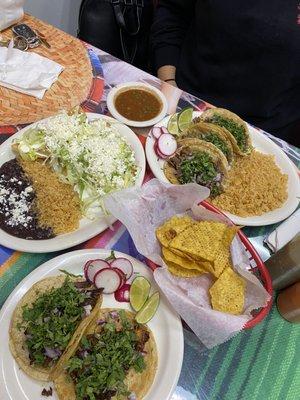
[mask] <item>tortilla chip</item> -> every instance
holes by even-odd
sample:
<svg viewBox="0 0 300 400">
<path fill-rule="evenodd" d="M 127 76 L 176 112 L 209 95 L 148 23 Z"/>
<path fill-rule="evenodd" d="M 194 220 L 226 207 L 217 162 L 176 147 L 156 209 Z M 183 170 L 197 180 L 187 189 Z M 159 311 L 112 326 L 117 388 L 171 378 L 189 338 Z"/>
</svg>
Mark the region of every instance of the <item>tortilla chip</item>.
<svg viewBox="0 0 300 400">
<path fill-rule="evenodd" d="M 201 271 L 193 269 L 187 269 L 183 268 L 179 265 L 175 263 L 168 261 L 164 260 L 168 268 L 168 271 L 172 274 L 179 277 L 192 277 L 199 276 L 203 274 Z"/>
<path fill-rule="evenodd" d="M 169 246 L 172 249 L 180 250 L 181 252 L 186 253 L 195 259 L 201 261 L 203 260 L 213 262 L 220 246 L 220 244 L 227 226 L 223 223 L 208 221 L 200 221 L 186 228 L 170 241 Z"/>
<path fill-rule="evenodd" d="M 190 225 L 194 223 L 194 220 L 188 216 L 179 217 L 177 216 L 173 216 L 172 218 L 167 221 L 162 225 L 158 228 L 156 230 L 156 234 L 157 238 L 162 245 L 166 247 L 168 247 L 170 241 L 175 237 L 182 231 Z"/>
<path fill-rule="evenodd" d="M 190 270 L 195 269 L 193 270 L 197 270 L 201 272 L 207 272 L 206 268 L 206 264 L 210 264 L 208 262 L 198 263 L 190 258 L 176 254 L 171 250 L 165 247 L 162 247 L 162 253 L 164 258 L 167 262 L 171 262 L 176 264 L 182 268 Z"/>
<path fill-rule="evenodd" d="M 214 262 L 214 270 L 213 274 L 218 278 L 226 267 L 231 267 L 232 265 L 231 260 L 230 245 L 235 235 L 239 229 L 239 227 L 233 226 L 229 226 L 224 233 L 221 243 L 220 247 L 216 255 Z"/>
<path fill-rule="evenodd" d="M 246 285 L 244 279 L 241 277 L 228 266 L 224 270 L 223 272 L 209 290 L 211 298 L 212 308 L 215 310 L 236 315 L 238 315 L 242 313 L 244 307 L 245 293 L 245 287 Z"/>
</svg>

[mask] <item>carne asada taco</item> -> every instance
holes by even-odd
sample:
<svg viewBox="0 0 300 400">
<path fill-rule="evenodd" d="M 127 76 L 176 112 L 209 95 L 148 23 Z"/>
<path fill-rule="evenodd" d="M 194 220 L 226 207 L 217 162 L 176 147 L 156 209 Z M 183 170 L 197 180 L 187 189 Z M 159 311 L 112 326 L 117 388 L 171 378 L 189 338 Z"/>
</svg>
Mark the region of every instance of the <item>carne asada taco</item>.
<svg viewBox="0 0 300 400">
<path fill-rule="evenodd" d="M 79 400 L 96 399 L 107 400 L 116 399 L 121 400 L 131 398 L 137 400 L 142 400 L 152 385 L 157 367 L 157 354 L 155 341 L 151 332 L 147 326 L 138 324 L 134 319 L 134 314 L 124 310 L 106 309 L 98 310 L 98 316 L 85 330 L 79 341 L 72 348 L 67 357 L 63 357 L 51 377 L 54 382 L 59 400 Z"/>
<path fill-rule="evenodd" d="M 9 343 L 11 352 L 19 366 L 27 375 L 38 380 L 48 381 L 51 372 L 66 349 L 76 338 L 95 316 L 97 310 L 100 306 L 102 301 L 102 291 L 93 287 L 82 278 L 75 278 L 64 275 L 49 277 L 35 283 L 19 302 L 14 311 L 11 322 L 9 334 Z"/>
<path fill-rule="evenodd" d="M 227 176 L 227 170 L 228 164 L 225 156 L 217 147 L 210 143 L 199 139 L 184 139 L 178 142 L 179 146 L 175 154 L 167 160 L 164 166 L 164 174 L 169 181 L 174 184 L 197 183 L 207 187 L 211 190 L 210 197 L 212 198 L 220 194 L 224 189 L 224 182 Z"/>
<path fill-rule="evenodd" d="M 219 108 L 216 108 L 207 110 L 201 114 L 200 119 L 205 122 L 215 124 L 223 128 L 226 132 L 228 137 L 231 141 L 235 152 L 240 155 L 246 155 L 250 153 L 252 149 L 251 141 L 248 128 L 246 123 L 237 115 L 225 109 Z"/>
<path fill-rule="evenodd" d="M 195 138 L 209 142 L 216 146 L 225 156 L 229 164 L 231 164 L 234 156 L 232 144 L 223 128 L 211 123 L 201 122 L 200 117 L 196 117 L 192 122 L 186 130 L 181 134 L 180 139 L 191 138 Z"/>
</svg>

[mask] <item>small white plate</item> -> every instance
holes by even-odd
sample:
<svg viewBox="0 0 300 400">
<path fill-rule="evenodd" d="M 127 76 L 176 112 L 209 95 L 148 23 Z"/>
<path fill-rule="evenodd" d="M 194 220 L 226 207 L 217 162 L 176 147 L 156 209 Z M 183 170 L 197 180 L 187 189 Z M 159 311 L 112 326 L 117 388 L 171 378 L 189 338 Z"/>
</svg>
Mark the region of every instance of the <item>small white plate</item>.
<svg viewBox="0 0 300 400">
<path fill-rule="evenodd" d="M 281 208 L 265 213 L 259 216 L 245 217 L 240 217 L 223 211 L 225 215 L 229 217 L 235 224 L 249 226 L 263 226 L 273 224 L 283 220 L 292 214 L 299 204 L 300 192 L 300 184 L 298 175 L 295 166 L 285 153 L 270 139 L 252 126 L 248 125 L 250 135 L 254 148 L 266 154 L 271 154 L 275 156 L 276 163 L 280 168 L 282 172 L 288 175 L 288 198 Z M 165 176 L 163 169 L 164 161 L 157 156 L 154 150 L 154 146 L 155 140 L 149 132 L 146 142 L 146 157 L 154 176 L 164 182 L 169 182 Z M 168 116 L 158 124 L 155 126 L 167 126 L 170 116 Z M 201 112 L 194 112 L 193 117 L 201 115 Z"/>
<path fill-rule="evenodd" d="M 60 235 L 50 239 L 40 240 L 27 240 L 13 236 L 0 229 L 0 244 L 9 248 L 20 251 L 37 253 L 52 252 L 66 249 L 84 242 L 107 229 L 116 219 L 112 217 L 107 217 L 101 214 L 93 221 L 86 218 L 81 219 L 79 227 L 76 231 Z M 91 113 L 87 113 L 88 119 L 93 120 L 102 118 L 108 121 L 116 124 L 117 129 L 134 151 L 136 163 L 140 169 L 140 173 L 136 181 L 136 186 L 141 186 L 143 182 L 145 173 L 145 153 L 140 141 L 133 131 L 125 125 L 121 124 L 114 119 L 100 114 Z M 11 145 L 13 140 L 23 135 L 26 130 L 41 122 L 41 120 L 21 130 L 13 135 L 0 146 L 0 155 L 1 165 L 15 156 L 11 149 Z M 43 121 L 50 119 L 51 117 L 44 120 Z"/>
<path fill-rule="evenodd" d="M 18 366 L 11 354 L 9 348 L 9 327 L 12 314 L 18 302 L 34 283 L 48 276 L 54 276 L 60 274 L 59 269 L 64 269 L 75 274 L 80 274 L 86 261 L 90 259 L 105 258 L 110 255 L 110 250 L 94 249 L 92 250 L 80 250 L 61 255 L 43 264 L 27 276 L 13 291 L 5 303 L 0 313 L 0 340 L 1 344 L 0 361 L 0 386 L 1 400 L 42 400 L 41 391 L 45 388 L 49 389 L 49 383 L 37 381 L 27 376 Z M 148 324 L 153 333 L 156 342 L 158 354 L 158 367 L 154 382 L 144 400 L 169 400 L 176 386 L 182 366 L 184 345 L 182 324 L 178 315 L 171 309 L 169 304 L 161 293 L 161 297 L 159 307 L 154 317 Z M 140 273 L 150 281 L 152 293 L 158 290 L 151 270 L 141 262 L 125 254 L 116 252 L 116 257 L 126 257 L 133 263 L 134 271 Z M 130 310 L 129 304 L 117 302 L 112 295 L 104 295 L 102 307 L 122 308 Z M 50 399 L 57 400 L 55 391 Z"/>
<path fill-rule="evenodd" d="M 151 126 L 157 123 L 163 119 L 166 115 L 168 106 L 167 101 L 165 97 L 161 91 L 151 85 L 139 82 L 128 82 L 130 83 L 121 84 L 117 86 L 110 90 L 107 97 L 107 105 L 108 109 L 113 116 L 114 117 L 121 122 L 127 125 L 134 127 L 146 127 Z M 127 119 L 118 112 L 115 107 L 115 98 L 118 93 L 127 88 L 132 88 L 130 89 L 139 88 L 144 88 L 149 91 L 152 91 L 154 95 L 160 99 L 162 103 L 162 109 L 160 113 L 154 118 L 150 120 L 144 121 L 136 121 Z"/>
</svg>

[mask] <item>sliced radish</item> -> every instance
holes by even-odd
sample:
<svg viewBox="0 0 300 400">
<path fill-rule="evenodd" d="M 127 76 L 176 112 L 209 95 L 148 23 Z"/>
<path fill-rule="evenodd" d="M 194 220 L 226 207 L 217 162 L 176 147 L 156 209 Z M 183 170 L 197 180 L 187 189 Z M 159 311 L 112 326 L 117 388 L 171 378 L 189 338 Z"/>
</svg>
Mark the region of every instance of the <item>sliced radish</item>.
<svg viewBox="0 0 300 400">
<path fill-rule="evenodd" d="M 160 127 L 162 134 L 166 134 L 164 133 L 169 134 L 169 132 L 167 128 L 163 126 Z"/>
<path fill-rule="evenodd" d="M 87 273 L 89 265 L 95 260 L 88 260 L 85 264 L 83 270 L 85 279 L 88 281 L 89 280 L 87 276 Z"/>
<path fill-rule="evenodd" d="M 127 259 L 122 257 L 119 257 L 112 261 L 110 265 L 114 268 L 118 268 L 120 270 L 125 274 L 126 278 L 126 280 L 130 278 L 133 273 L 133 266 L 131 262 Z"/>
<path fill-rule="evenodd" d="M 154 145 L 154 150 L 155 152 L 159 158 L 163 158 L 164 159 L 168 157 L 168 156 L 165 155 L 160 152 L 158 148 L 158 144 L 156 140 L 156 143 Z"/>
<path fill-rule="evenodd" d="M 124 284 L 122 287 L 117 290 L 114 294 L 115 300 L 119 302 L 129 302 L 129 297 L 130 289 L 131 285 L 127 284 Z"/>
<path fill-rule="evenodd" d="M 94 278 L 97 272 L 98 272 L 105 268 L 110 268 L 110 266 L 108 262 L 104 260 L 100 259 L 95 259 L 87 266 L 86 271 L 87 280 L 91 282 L 92 283 L 94 283 Z"/>
<path fill-rule="evenodd" d="M 153 127 L 151 133 L 152 131 L 152 136 L 156 139 L 157 139 L 161 136 L 162 132 L 161 127 Z"/>
<path fill-rule="evenodd" d="M 110 294 L 115 292 L 120 286 L 121 280 L 120 275 L 118 272 L 111 268 L 105 268 L 97 272 L 94 278 L 94 282 L 95 286 L 99 289 L 102 288 L 104 294 Z"/>
<path fill-rule="evenodd" d="M 118 289 L 126 283 L 126 276 L 123 271 L 118 268 L 114 267 L 111 266 L 112 269 L 116 271 L 119 275 L 120 279 L 121 280 L 120 285 Z"/>
<path fill-rule="evenodd" d="M 168 133 L 163 133 L 159 138 L 157 142 L 157 148 L 160 153 L 166 156 L 170 156 L 175 153 L 175 152 L 177 148 L 177 144 L 176 140 L 172 135 Z"/>
</svg>

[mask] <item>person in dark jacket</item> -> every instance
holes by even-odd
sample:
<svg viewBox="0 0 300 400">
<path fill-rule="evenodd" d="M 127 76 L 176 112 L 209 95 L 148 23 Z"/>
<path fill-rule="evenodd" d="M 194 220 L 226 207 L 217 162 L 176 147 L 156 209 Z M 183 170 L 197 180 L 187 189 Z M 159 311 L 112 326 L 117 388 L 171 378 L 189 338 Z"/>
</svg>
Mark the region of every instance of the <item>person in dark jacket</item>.
<svg viewBox="0 0 300 400">
<path fill-rule="evenodd" d="M 184 90 L 216 106 L 226 108 L 238 114 L 247 121 L 296 145 L 300 144 L 300 0 L 250 0 L 246 1 L 230 0 L 159 0 L 152 28 L 152 47 L 155 67 L 159 78 Z"/>
</svg>

